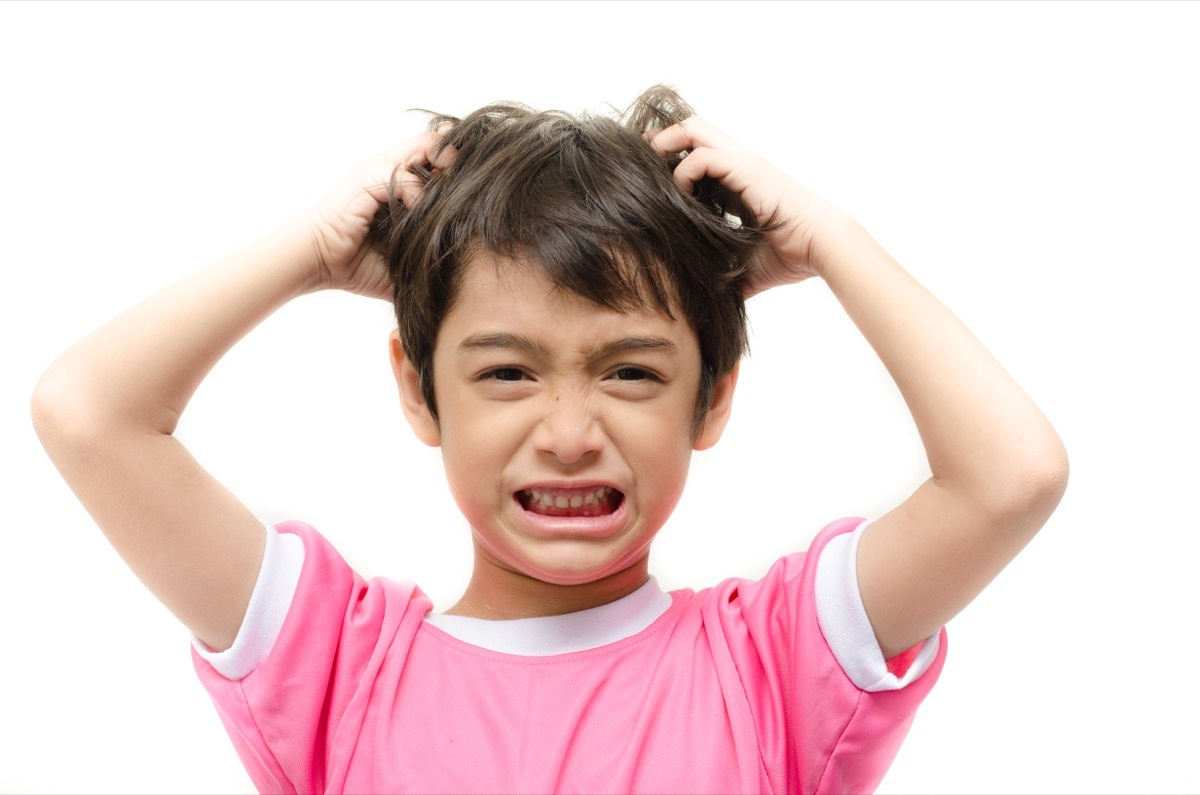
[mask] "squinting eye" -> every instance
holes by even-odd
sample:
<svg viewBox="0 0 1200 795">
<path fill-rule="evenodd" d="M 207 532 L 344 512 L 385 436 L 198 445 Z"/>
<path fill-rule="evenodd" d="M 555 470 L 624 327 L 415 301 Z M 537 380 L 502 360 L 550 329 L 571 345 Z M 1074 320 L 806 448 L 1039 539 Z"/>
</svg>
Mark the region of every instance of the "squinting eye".
<svg viewBox="0 0 1200 795">
<path fill-rule="evenodd" d="M 524 373 L 520 369 L 512 367 L 505 367 L 489 371 L 485 377 L 501 381 L 519 381 L 524 377 Z"/>
<path fill-rule="evenodd" d="M 619 380 L 627 381 L 631 381 L 649 379 L 653 379 L 653 376 L 645 370 L 634 367 L 624 367 L 614 372 L 614 377 Z"/>
</svg>

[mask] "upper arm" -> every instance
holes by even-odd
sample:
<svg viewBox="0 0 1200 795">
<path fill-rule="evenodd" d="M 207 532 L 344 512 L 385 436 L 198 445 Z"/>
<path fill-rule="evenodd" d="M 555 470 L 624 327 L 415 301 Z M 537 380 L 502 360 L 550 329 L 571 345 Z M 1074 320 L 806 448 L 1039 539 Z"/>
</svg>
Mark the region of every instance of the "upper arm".
<svg viewBox="0 0 1200 795">
<path fill-rule="evenodd" d="M 859 586 L 865 609 L 886 658 L 904 651 L 936 632 L 978 595 L 989 582 L 1017 555 L 1049 517 L 1062 495 L 1066 481 L 1066 456 L 1059 448 L 1031 457 L 1022 477 L 985 496 L 964 494 L 931 478 L 921 485 L 907 500 L 872 523 L 863 533 L 857 556 Z"/>
<path fill-rule="evenodd" d="M 143 428 L 123 427 L 110 416 L 96 416 L 65 380 L 50 372 L 40 381 L 33 400 L 34 422 L 38 435 L 61 474 L 127 564 L 143 582 L 195 635 L 216 651 L 229 647 L 235 638 L 257 578 L 265 544 L 264 526 L 238 499 L 204 470 L 174 436 Z"/>
</svg>

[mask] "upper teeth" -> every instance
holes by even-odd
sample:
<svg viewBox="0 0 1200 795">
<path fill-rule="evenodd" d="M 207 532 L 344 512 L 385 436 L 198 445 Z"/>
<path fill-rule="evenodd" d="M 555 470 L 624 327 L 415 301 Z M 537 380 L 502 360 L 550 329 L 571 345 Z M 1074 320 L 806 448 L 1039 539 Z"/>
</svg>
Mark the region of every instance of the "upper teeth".
<svg viewBox="0 0 1200 795">
<path fill-rule="evenodd" d="M 606 500 L 612 491 L 611 487 L 601 486 L 584 493 L 578 492 L 568 495 L 561 493 L 553 494 L 547 491 L 532 489 L 528 491 L 531 501 L 536 503 L 545 508 L 578 508 L 586 505 L 589 506 Z"/>
</svg>

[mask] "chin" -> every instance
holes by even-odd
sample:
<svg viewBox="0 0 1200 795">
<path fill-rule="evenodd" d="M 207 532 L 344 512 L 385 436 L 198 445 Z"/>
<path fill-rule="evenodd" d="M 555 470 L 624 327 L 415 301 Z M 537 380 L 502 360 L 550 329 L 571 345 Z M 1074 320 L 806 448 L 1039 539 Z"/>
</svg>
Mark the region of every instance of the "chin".
<svg viewBox="0 0 1200 795">
<path fill-rule="evenodd" d="M 632 569 L 646 558 L 642 555 L 627 559 L 590 562 L 577 558 L 567 561 L 550 562 L 545 560 L 536 565 L 529 565 L 519 569 L 526 575 L 538 580 L 552 585 L 569 587 L 586 585 L 610 578 Z"/>
</svg>

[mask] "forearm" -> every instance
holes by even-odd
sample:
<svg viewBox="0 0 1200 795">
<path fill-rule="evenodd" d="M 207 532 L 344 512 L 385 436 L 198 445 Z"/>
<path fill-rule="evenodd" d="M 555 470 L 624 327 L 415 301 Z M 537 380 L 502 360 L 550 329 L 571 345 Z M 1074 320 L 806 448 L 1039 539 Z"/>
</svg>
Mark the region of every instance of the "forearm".
<svg viewBox="0 0 1200 795">
<path fill-rule="evenodd" d="M 73 421 L 109 431 L 141 430 L 171 434 L 180 415 L 199 384 L 220 358 L 243 336 L 286 302 L 314 288 L 316 272 L 299 223 L 289 223 L 235 254 L 153 295 L 72 346 L 47 369 L 35 396 L 35 413 L 69 414 Z"/>
<path fill-rule="evenodd" d="M 892 376 L 908 406 L 923 442 L 934 482 L 988 510 L 1004 510 L 1014 501 L 1036 497 L 1033 492 L 1050 485 L 1066 462 L 1060 441 L 1041 411 L 973 335 L 946 307 L 909 275 L 858 225 L 846 218 L 834 244 L 819 252 L 821 275 Z"/>
</svg>

